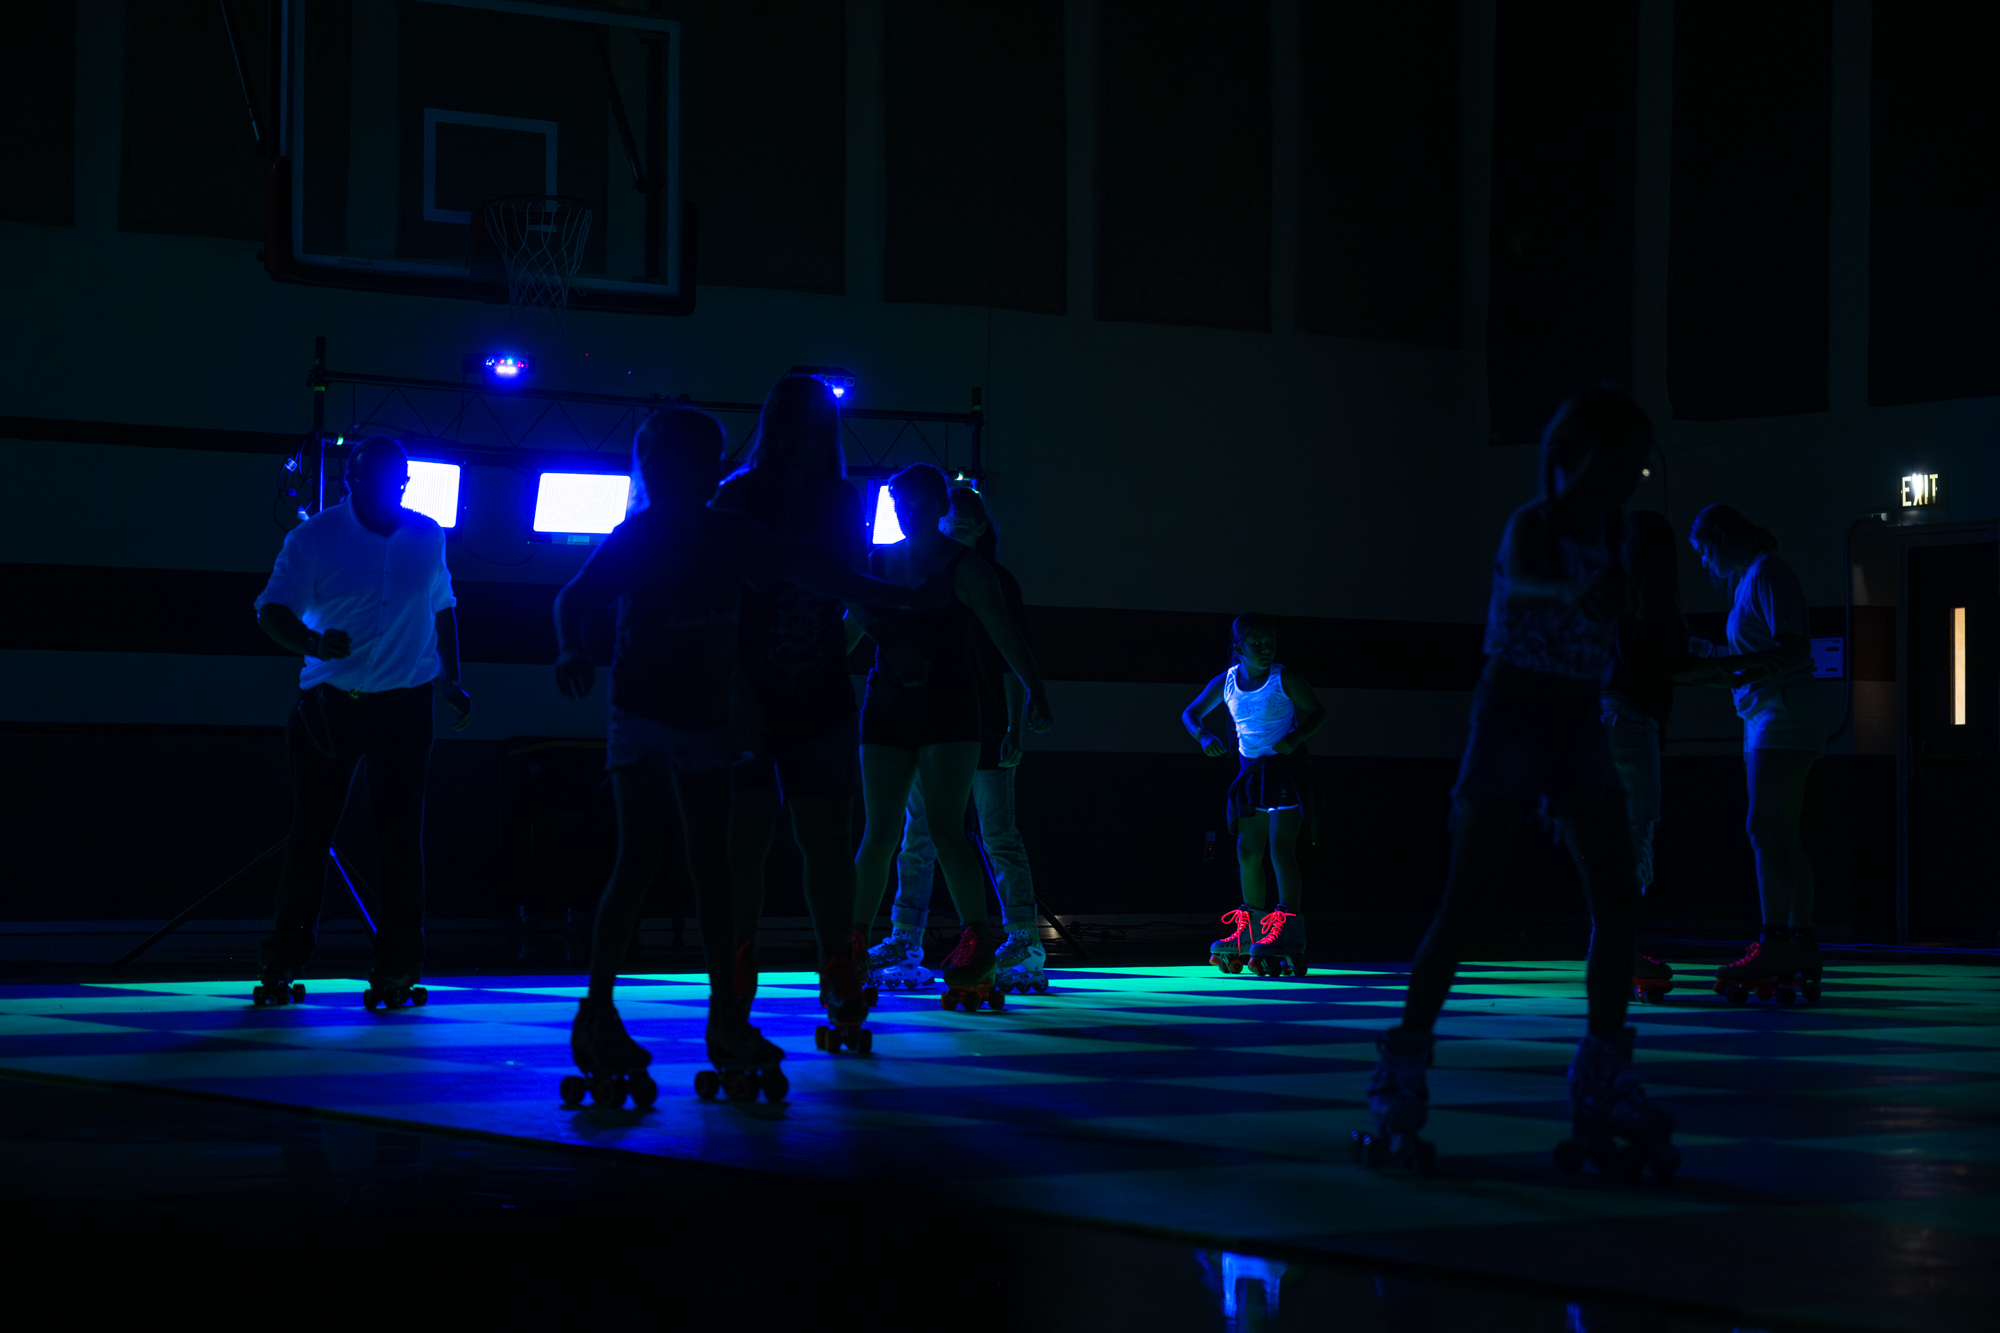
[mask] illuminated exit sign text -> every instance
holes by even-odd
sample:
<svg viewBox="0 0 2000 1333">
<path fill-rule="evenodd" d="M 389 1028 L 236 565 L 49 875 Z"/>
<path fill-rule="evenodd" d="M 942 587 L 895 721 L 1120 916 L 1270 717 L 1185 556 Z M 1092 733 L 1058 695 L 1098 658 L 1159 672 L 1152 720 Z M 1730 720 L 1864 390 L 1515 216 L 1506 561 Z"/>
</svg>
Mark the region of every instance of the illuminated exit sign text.
<svg viewBox="0 0 2000 1333">
<path fill-rule="evenodd" d="M 1918 472 L 1904 476 L 1901 480 L 1901 506 L 1906 509 L 1939 506 L 1944 503 L 1944 479 L 1941 473 Z"/>
</svg>

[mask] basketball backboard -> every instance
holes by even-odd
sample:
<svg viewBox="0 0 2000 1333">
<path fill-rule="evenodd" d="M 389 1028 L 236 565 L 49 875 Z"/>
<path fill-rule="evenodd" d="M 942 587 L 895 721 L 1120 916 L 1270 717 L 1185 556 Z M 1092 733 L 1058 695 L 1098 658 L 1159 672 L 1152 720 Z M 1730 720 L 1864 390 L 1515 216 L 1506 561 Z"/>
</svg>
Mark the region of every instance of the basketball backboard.
<svg viewBox="0 0 2000 1333">
<path fill-rule="evenodd" d="M 693 308 L 692 228 L 684 226 L 679 153 L 681 24 L 644 11 L 497 0 L 282 0 L 279 142 L 266 261 L 273 276 L 292 281 L 505 302 L 509 293 L 502 256 L 481 214 L 482 203 L 505 197 L 557 197 L 592 211 L 579 267 L 569 283 L 568 307 L 682 314 Z"/>
</svg>

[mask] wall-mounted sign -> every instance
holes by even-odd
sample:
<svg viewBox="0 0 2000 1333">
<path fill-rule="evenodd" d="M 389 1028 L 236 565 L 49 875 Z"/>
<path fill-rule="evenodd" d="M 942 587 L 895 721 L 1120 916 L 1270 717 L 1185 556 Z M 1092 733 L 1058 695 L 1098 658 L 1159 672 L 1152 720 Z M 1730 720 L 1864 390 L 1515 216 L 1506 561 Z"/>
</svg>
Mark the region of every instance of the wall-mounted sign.
<svg viewBox="0 0 2000 1333">
<path fill-rule="evenodd" d="M 1942 473 L 1928 472 L 1918 472 L 1904 476 L 1901 480 L 1901 507 L 1907 509 L 1940 506 L 1944 504 L 1944 479 Z"/>
</svg>

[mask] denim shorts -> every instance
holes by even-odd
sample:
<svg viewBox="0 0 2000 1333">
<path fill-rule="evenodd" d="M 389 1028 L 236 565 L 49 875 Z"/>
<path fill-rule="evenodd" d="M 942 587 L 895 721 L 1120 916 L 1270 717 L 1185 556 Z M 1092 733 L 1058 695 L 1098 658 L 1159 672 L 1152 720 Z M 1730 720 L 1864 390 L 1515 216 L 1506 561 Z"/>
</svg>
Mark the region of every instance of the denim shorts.
<svg viewBox="0 0 2000 1333">
<path fill-rule="evenodd" d="M 606 769 L 612 771 L 630 768 L 656 758 L 664 760 L 671 770 L 682 773 L 705 773 L 727 768 L 740 754 L 733 728 L 728 725 L 699 730 L 674 727 L 645 716 L 612 707 L 608 724 Z"/>
</svg>

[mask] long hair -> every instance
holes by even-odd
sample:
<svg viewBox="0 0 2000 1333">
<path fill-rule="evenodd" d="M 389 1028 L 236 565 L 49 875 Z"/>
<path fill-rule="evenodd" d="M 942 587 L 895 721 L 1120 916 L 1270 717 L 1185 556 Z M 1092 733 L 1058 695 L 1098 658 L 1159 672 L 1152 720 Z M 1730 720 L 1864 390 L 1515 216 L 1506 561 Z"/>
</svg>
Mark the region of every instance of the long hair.
<svg viewBox="0 0 2000 1333">
<path fill-rule="evenodd" d="M 745 460 L 734 476 L 754 471 L 785 476 L 826 471 L 845 479 L 848 473 L 841 443 L 838 402 L 827 385 L 811 375 L 787 375 L 777 380 L 767 395 Z"/>
<path fill-rule="evenodd" d="M 1653 434 L 1650 420 L 1631 398 L 1613 386 L 1605 385 L 1575 393 L 1564 401 L 1545 428 L 1540 465 L 1543 498 L 1556 499 L 1555 474 L 1558 468 L 1576 468 L 1594 455 L 1605 454 L 1635 467 L 1642 465 L 1652 448 Z M 1623 515 L 1615 506 L 1607 512 L 1603 543 L 1608 550 L 1617 551 L 1623 527 Z"/>
<path fill-rule="evenodd" d="M 1661 617 L 1679 619 L 1682 615 L 1679 597 L 1678 556 L 1672 524 L 1662 515 L 1654 511 L 1638 510 L 1625 515 L 1625 536 L 1621 553 L 1622 562 L 1634 594 L 1636 615 L 1642 621 Z"/>
<path fill-rule="evenodd" d="M 636 512 L 649 506 L 653 495 L 677 488 L 692 490 L 712 483 L 726 447 L 726 432 L 718 419 L 704 411 L 686 405 L 672 404 L 650 412 L 633 436 L 631 467 L 633 483 L 629 512 Z"/>
<path fill-rule="evenodd" d="M 1751 546 L 1762 552 L 1775 552 L 1778 548 L 1778 540 L 1772 533 L 1753 522 L 1738 510 L 1725 504 L 1710 504 L 1698 513 L 1690 527 L 1689 540 L 1691 545 L 1697 545 L 1706 539 L 1718 539 L 1726 544 Z"/>
<path fill-rule="evenodd" d="M 952 487 L 949 493 L 951 508 L 963 507 L 976 513 L 985 525 L 984 530 L 974 542 L 974 547 L 988 562 L 996 562 L 998 531 L 986 507 L 981 493 L 970 486 Z"/>
</svg>

